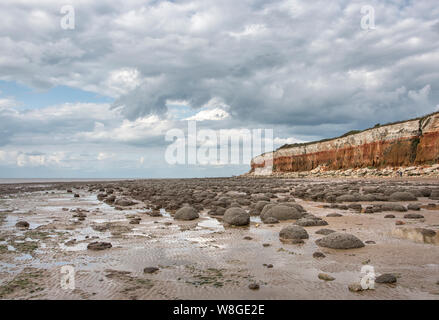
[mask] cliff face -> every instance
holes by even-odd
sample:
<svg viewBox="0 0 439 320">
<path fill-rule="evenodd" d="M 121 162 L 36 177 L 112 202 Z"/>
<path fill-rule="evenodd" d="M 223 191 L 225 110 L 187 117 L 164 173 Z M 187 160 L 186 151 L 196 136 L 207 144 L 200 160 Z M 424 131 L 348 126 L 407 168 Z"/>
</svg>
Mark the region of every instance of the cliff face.
<svg viewBox="0 0 439 320">
<path fill-rule="evenodd" d="M 251 162 L 251 172 L 257 174 L 267 173 L 267 168 L 272 168 L 273 172 L 287 172 L 310 171 L 319 166 L 323 166 L 330 170 L 371 167 L 379 168 L 417 165 L 438 163 L 439 159 L 439 112 L 422 118 L 373 128 L 351 135 L 320 142 L 311 143 L 279 149 L 274 152 L 256 157 Z"/>
</svg>

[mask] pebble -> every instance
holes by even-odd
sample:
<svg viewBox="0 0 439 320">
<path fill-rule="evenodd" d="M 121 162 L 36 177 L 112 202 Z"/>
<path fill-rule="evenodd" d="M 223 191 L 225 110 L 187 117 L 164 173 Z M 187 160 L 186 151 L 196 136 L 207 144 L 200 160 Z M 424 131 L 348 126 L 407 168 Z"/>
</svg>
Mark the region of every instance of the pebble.
<svg viewBox="0 0 439 320">
<path fill-rule="evenodd" d="M 160 269 L 156 267 L 147 267 L 145 268 L 144 269 L 144 273 L 145 273 L 151 274 L 156 272 Z"/>
<path fill-rule="evenodd" d="M 321 252 L 314 252 L 313 255 L 314 258 L 324 258 L 326 257 L 325 254 L 324 254 Z"/>
<path fill-rule="evenodd" d="M 248 288 L 252 290 L 258 290 L 260 288 L 259 284 L 255 283 L 253 283 L 249 285 Z"/>
<path fill-rule="evenodd" d="M 331 281 L 335 280 L 335 278 L 327 274 L 323 273 L 319 273 L 318 276 L 319 279 L 326 281 Z"/>
<path fill-rule="evenodd" d="M 361 285 L 357 283 L 353 283 L 348 286 L 349 291 L 354 292 L 359 292 L 363 291 L 363 289 Z"/>
<path fill-rule="evenodd" d="M 397 281 L 397 277 L 392 274 L 383 274 L 379 276 L 375 279 L 376 284 L 377 283 L 396 283 Z"/>
</svg>

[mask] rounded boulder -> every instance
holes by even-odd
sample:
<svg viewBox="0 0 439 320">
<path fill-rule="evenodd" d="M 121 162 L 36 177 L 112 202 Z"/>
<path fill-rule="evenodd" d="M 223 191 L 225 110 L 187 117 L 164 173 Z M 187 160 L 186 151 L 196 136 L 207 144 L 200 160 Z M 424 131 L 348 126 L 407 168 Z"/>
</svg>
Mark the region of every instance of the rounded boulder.
<svg viewBox="0 0 439 320">
<path fill-rule="evenodd" d="M 180 208 L 175 214 L 174 217 L 175 220 L 183 220 L 187 221 L 192 220 L 199 218 L 199 215 L 196 210 L 192 207 L 187 206 L 187 207 Z"/>
<path fill-rule="evenodd" d="M 365 246 L 363 242 L 358 238 L 352 234 L 335 232 L 328 235 L 321 239 L 316 240 L 316 245 L 323 247 L 335 249 L 348 249 L 361 248 Z"/>
<path fill-rule="evenodd" d="M 250 215 L 244 209 L 236 207 L 232 207 L 232 208 L 227 209 L 223 217 L 224 222 L 230 225 L 239 226 L 244 226 L 249 224 L 250 222 Z"/>
<path fill-rule="evenodd" d="M 308 233 L 307 232 L 304 228 L 299 226 L 293 225 L 294 226 L 289 226 L 285 227 L 280 231 L 279 236 L 282 239 L 291 239 L 295 240 L 300 239 L 308 239 L 309 237 Z"/>
</svg>

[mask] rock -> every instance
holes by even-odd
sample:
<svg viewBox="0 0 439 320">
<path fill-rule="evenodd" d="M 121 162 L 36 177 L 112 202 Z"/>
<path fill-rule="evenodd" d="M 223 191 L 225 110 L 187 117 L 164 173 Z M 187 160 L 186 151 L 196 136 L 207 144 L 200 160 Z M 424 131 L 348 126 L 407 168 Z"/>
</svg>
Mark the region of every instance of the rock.
<svg viewBox="0 0 439 320">
<path fill-rule="evenodd" d="M 262 245 L 263 247 L 267 247 L 272 246 L 268 243 L 263 243 Z"/>
<path fill-rule="evenodd" d="M 107 225 L 93 225 L 91 226 L 93 230 L 100 232 L 106 232 L 104 231 L 108 230 L 109 226 Z"/>
<path fill-rule="evenodd" d="M 209 214 L 209 215 L 218 216 L 223 216 L 226 210 L 225 208 L 221 207 L 217 207 L 217 208 L 210 211 Z"/>
<path fill-rule="evenodd" d="M 390 201 L 416 201 L 417 199 L 412 193 L 406 192 L 394 192 L 396 193 L 392 193 L 389 198 Z"/>
<path fill-rule="evenodd" d="M 376 242 L 371 240 L 369 240 L 364 242 L 367 244 L 376 244 Z"/>
<path fill-rule="evenodd" d="M 421 236 L 428 237 L 432 237 L 436 236 L 436 231 L 432 230 L 433 229 L 419 228 L 414 229 L 421 234 L 423 235 Z"/>
<path fill-rule="evenodd" d="M 407 208 L 408 210 L 419 211 L 421 208 L 422 207 L 418 204 L 409 204 Z"/>
<path fill-rule="evenodd" d="M 326 281 L 331 281 L 335 280 L 335 278 L 327 274 L 323 273 L 319 273 L 318 276 L 319 279 Z"/>
<path fill-rule="evenodd" d="M 335 249 L 346 249 L 361 248 L 365 246 L 363 242 L 355 236 L 351 234 L 335 232 L 328 235 L 321 239 L 316 240 L 316 244 L 319 246 L 324 247 Z"/>
<path fill-rule="evenodd" d="M 260 288 L 259 284 L 255 283 L 253 283 L 249 285 L 248 288 L 252 290 L 258 290 Z"/>
<path fill-rule="evenodd" d="M 403 212 L 407 211 L 407 208 L 404 206 L 400 204 L 394 203 L 386 203 L 381 205 L 381 210 L 384 211 L 392 211 Z"/>
<path fill-rule="evenodd" d="M 159 268 L 155 267 L 148 267 L 144 268 L 144 273 L 151 274 L 156 272 L 159 271 Z"/>
<path fill-rule="evenodd" d="M 373 206 L 368 206 L 367 208 L 366 206 L 364 213 L 369 214 L 370 214 L 374 213 Z"/>
<path fill-rule="evenodd" d="M 66 242 L 65 243 L 66 246 L 72 246 L 76 244 L 76 239 L 72 239 Z"/>
<path fill-rule="evenodd" d="M 397 278 L 392 274 L 383 274 L 379 276 L 375 279 L 376 284 L 377 283 L 387 283 L 387 284 L 391 283 L 395 283 L 397 282 Z"/>
<path fill-rule="evenodd" d="M 280 232 L 278 236 L 282 239 L 306 239 L 310 238 L 306 230 L 302 227 L 295 225 L 291 226 L 284 227 Z"/>
<path fill-rule="evenodd" d="M 261 219 L 266 213 L 266 212 L 278 204 L 270 203 L 269 203 L 265 205 L 260 214 L 261 215 Z"/>
<path fill-rule="evenodd" d="M 79 198 L 81 196 L 78 194 L 74 194 L 74 198 Z"/>
<path fill-rule="evenodd" d="M 107 195 L 102 193 L 100 194 L 98 194 L 97 197 L 98 200 L 101 201 L 105 199 Z"/>
<path fill-rule="evenodd" d="M 359 292 L 363 291 L 363 290 L 362 286 L 358 283 L 353 283 L 348 286 L 349 291 L 354 292 Z"/>
<path fill-rule="evenodd" d="M 361 204 L 353 203 L 351 204 L 350 205 L 349 203 L 348 208 L 356 211 L 361 212 L 362 208 L 362 205 Z"/>
<path fill-rule="evenodd" d="M 434 200 L 439 200 L 439 190 L 432 190 L 430 195 L 429 198 L 429 199 Z"/>
<path fill-rule="evenodd" d="M 336 232 L 336 231 L 329 229 L 321 229 L 315 232 L 317 234 L 324 235 L 328 235 L 332 233 Z"/>
<path fill-rule="evenodd" d="M 269 217 L 273 217 L 279 220 L 281 220 L 300 219 L 303 215 L 303 213 L 292 207 L 283 205 L 275 205 L 261 215 L 261 219 L 265 219 Z"/>
<path fill-rule="evenodd" d="M 332 213 L 325 216 L 328 217 L 341 217 L 344 215 L 336 213 Z"/>
<path fill-rule="evenodd" d="M 140 218 L 137 218 L 130 220 L 129 224 L 140 224 L 141 219 Z"/>
<path fill-rule="evenodd" d="M 244 209 L 240 208 L 230 208 L 226 210 L 226 211 L 223 218 L 224 222 L 230 225 L 238 226 L 242 226 L 249 225 L 250 221 L 250 215 Z"/>
<path fill-rule="evenodd" d="M 26 221 L 19 221 L 14 225 L 18 228 L 28 229 L 29 227 L 29 223 Z"/>
<path fill-rule="evenodd" d="M 346 195 L 342 195 L 337 197 L 336 200 L 336 202 L 355 202 L 359 201 L 359 195 L 355 195 L 347 194 Z"/>
<path fill-rule="evenodd" d="M 428 188 L 422 188 L 419 190 L 423 197 L 429 197 L 431 194 L 432 190 Z"/>
<path fill-rule="evenodd" d="M 132 201 L 127 199 L 119 199 L 115 201 L 114 200 L 114 204 L 121 207 L 131 206 L 135 204 L 136 203 Z M 107 201 L 109 199 L 108 197 Z"/>
<path fill-rule="evenodd" d="M 262 221 L 266 224 L 275 224 L 279 223 L 279 220 L 273 217 L 268 217 L 266 218 Z"/>
<path fill-rule="evenodd" d="M 384 218 L 389 218 L 390 219 L 395 218 L 395 215 L 389 214 L 387 215 L 385 215 Z"/>
<path fill-rule="evenodd" d="M 266 205 L 270 203 L 269 201 L 258 201 L 256 204 L 254 209 L 255 215 L 260 215 L 261 213 L 261 212 Z"/>
<path fill-rule="evenodd" d="M 405 215 L 404 214 L 404 218 L 409 219 L 420 219 L 424 218 L 424 216 L 420 214 L 410 213 Z"/>
<path fill-rule="evenodd" d="M 112 247 L 111 243 L 103 242 L 95 242 L 88 244 L 87 249 L 97 251 L 108 249 Z"/>
<path fill-rule="evenodd" d="M 106 198 L 104 202 L 108 204 L 113 204 L 115 202 L 116 198 L 113 194 L 112 196 L 111 196 L 107 198 Z"/>
<path fill-rule="evenodd" d="M 297 211 L 302 212 L 306 212 L 306 210 L 300 205 L 296 203 L 292 202 L 285 202 L 287 203 L 283 203 L 283 205 L 291 207 L 296 209 Z"/>
<path fill-rule="evenodd" d="M 405 223 L 403 221 L 397 220 L 395 223 L 395 225 L 404 225 Z"/>
<path fill-rule="evenodd" d="M 199 216 L 199 215 L 195 209 L 195 208 L 188 206 L 181 208 L 175 213 L 174 218 L 176 220 L 180 220 L 187 221 L 194 220 L 200 217 Z"/>
<path fill-rule="evenodd" d="M 247 240 L 253 240 L 253 238 L 249 236 L 246 236 L 242 239 Z"/>
<path fill-rule="evenodd" d="M 299 226 L 305 227 L 316 226 L 324 226 L 329 224 L 324 220 L 320 219 L 300 218 L 302 219 L 297 220 L 295 224 Z"/>
<path fill-rule="evenodd" d="M 317 252 L 319 251 L 313 253 L 313 258 L 319 259 L 320 258 L 324 258 L 327 256 L 321 252 Z"/>
<path fill-rule="evenodd" d="M 163 216 L 161 212 L 159 211 L 161 210 L 153 210 L 147 214 L 152 217 L 159 217 Z"/>
</svg>

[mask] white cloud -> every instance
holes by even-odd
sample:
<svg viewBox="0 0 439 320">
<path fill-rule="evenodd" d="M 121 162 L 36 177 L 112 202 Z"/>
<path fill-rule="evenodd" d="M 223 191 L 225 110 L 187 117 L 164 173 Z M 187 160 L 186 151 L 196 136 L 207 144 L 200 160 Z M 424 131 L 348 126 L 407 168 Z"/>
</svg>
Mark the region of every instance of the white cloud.
<svg viewBox="0 0 439 320">
<path fill-rule="evenodd" d="M 133 90 L 138 86 L 139 86 L 141 82 L 140 78 L 140 74 L 138 70 L 134 68 L 124 68 L 110 72 L 109 76 L 106 82 L 106 86 L 108 87 L 107 91 L 107 95 L 113 97 L 117 97 L 123 94 L 125 94 Z"/>
<path fill-rule="evenodd" d="M 203 110 L 199 112 L 195 115 L 185 119 L 186 120 L 204 121 L 209 120 L 214 121 L 223 120 L 228 118 L 231 116 L 225 110 L 218 108 L 213 108 L 215 109 Z"/>
</svg>

